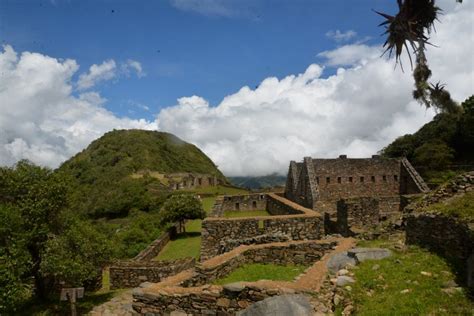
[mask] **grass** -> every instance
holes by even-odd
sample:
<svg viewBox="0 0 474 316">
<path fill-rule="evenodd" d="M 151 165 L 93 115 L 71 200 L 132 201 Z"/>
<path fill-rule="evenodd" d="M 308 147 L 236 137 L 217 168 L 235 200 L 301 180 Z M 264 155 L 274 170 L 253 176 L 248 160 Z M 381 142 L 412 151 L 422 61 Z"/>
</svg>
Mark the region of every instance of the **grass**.
<svg viewBox="0 0 474 316">
<path fill-rule="evenodd" d="M 200 253 L 201 239 L 201 220 L 193 220 L 186 223 L 186 233 L 182 233 L 177 235 L 176 239 L 170 241 L 163 249 L 158 255 L 155 259 L 169 261 L 189 257 L 199 258 Z"/>
<path fill-rule="evenodd" d="M 222 186 L 220 185 L 218 186 L 199 187 L 194 189 L 184 190 L 187 191 L 194 192 L 197 194 L 204 194 L 209 195 L 207 194 L 220 195 L 230 195 L 247 194 L 250 192 L 249 191 L 245 189 L 234 187 L 226 186 Z"/>
<path fill-rule="evenodd" d="M 214 284 L 218 284 L 221 285 L 235 282 L 244 281 L 252 282 L 265 279 L 266 280 L 291 281 L 296 277 L 302 273 L 308 267 L 300 265 L 289 265 L 285 266 L 272 264 L 248 264 L 238 268 L 232 272 L 226 277 L 215 281 Z"/>
<path fill-rule="evenodd" d="M 204 212 L 205 210 L 208 215 L 211 211 L 216 199 L 216 197 L 205 197 L 201 199 L 201 201 L 203 206 Z"/>
<path fill-rule="evenodd" d="M 456 279 L 446 261 L 436 255 L 417 247 L 409 247 L 406 251 L 402 252 L 395 251 L 391 257 L 378 261 L 364 261 L 354 270 L 356 281 L 350 294 L 355 305 L 357 315 L 437 315 L 441 314 L 448 315 L 458 314 L 467 315 L 473 315 L 474 304 L 469 298 L 465 289 L 450 295 L 442 291 L 444 284 L 449 281 Z M 368 246 L 373 247 L 388 246 L 389 242 L 378 241 L 360 243 L 360 246 Z M 375 264 L 379 265 L 379 269 L 373 269 Z M 402 293 L 407 289 L 409 293 Z"/>
<path fill-rule="evenodd" d="M 474 219 L 474 191 L 471 191 L 464 194 L 465 195 L 456 196 L 450 199 L 434 204 L 428 206 L 421 211 L 434 212 L 439 212 L 447 215 L 454 216 L 458 216 L 462 218 L 470 219 Z"/>
<path fill-rule="evenodd" d="M 272 215 L 270 214 L 265 210 L 252 210 L 248 211 L 228 211 L 224 212 L 224 217 L 228 218 L 245 217 L 251 217 L 264 216 L 268 216 Z"/>
</svg>

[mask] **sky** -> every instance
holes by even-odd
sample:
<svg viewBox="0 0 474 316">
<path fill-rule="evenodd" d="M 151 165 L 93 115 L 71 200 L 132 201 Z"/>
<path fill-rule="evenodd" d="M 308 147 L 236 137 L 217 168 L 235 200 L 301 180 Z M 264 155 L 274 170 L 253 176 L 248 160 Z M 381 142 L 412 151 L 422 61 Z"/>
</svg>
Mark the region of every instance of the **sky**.
<svg viewBox="0 0 474 316">
<path fill-rule="evenodd" d="M 397 137 L 415 131 L 436 114 L 412 100 L 413 81 L 408 60 L 404 55 L 404 71 L 383 53 L 383 28 L 376 26 L 383 20 L 373 10 L 396 14 L 396 1 L 380 0 L 345 1 L 341 0 L 162 0 L 158 1 L 66 0 L 0 0 L 0 165 L 10 166 L 21 159 L 28 159 L 38 164 L 55 168 L 106 132 L 114 129 L 135 128 L 166 131 L 198 146 L 229 176 L 264 175 L 275 172 L 285 175 L 290 160 L 302 160 L 304 156 L 331 157 L 346 154 L 350 157 L 365 157 L 376 153 Z M 444 10 L 432 36 L 427 54 L 434 82 L 443 81 L 456 100 L 461 101 L 474 93 L 474 4 L 470 1 L 441 0 L 436 3 Z"/>
</svg>

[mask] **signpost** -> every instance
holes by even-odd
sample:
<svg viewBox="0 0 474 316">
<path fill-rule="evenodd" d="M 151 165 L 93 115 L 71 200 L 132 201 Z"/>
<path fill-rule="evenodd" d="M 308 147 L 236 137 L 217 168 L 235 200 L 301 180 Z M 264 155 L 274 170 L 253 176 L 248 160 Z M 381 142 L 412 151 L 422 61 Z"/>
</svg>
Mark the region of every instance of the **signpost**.
<svg viewBox="0 0 474 316">
<path fill-rule="evenodd" d="M 69 300 L 71 305 L 71 316 L 77 316 L 76 305 L 76 300 L 79 298 L 83 298 L 84 294 L 84 290 L 83 286 L 78 288 L 62 288 L 61 290 L 60 299 L 61 301 L 65 301 Z"/>
</svg>

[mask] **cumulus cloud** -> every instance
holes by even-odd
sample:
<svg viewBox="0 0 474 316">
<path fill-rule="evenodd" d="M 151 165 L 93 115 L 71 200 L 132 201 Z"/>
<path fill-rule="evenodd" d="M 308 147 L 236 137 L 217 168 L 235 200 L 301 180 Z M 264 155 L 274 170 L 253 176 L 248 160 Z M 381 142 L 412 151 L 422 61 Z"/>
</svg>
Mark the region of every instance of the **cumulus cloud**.
<svg viewBox="0 0 474 316">
<path fill-rule="evenodd" d="M 122 71 L 123 71 L 125 75 L 129 76 L 131 72 L 135 72 L 138 78 L 144 77 L 147 74 L 143 71 L 141 63 L 135 60 L 129 59 L 124 63 L 122 65 Z"/>
<path fill-rule="evenodd" d="M 264 175 L 273 172 L 286 173 L 289 160 L 301 160 L 304 156 L 323 157 L 335 157 L 343 153 L 353 157 L 362 157 L 374 154 L 400 135 L 413 132 L 432 118 L 435 113 L 416 103 L 411 96 L 413 81 L 410 71 L 403 72 L 398 68 L 394 69 L 394 60 L 380 58 L 381 48 L 360 44 L 354 44 L 321 53 L 319 57 L 325 58 L 325 66 L 341 66 L 333 76 L 323 78 L 323 66 L 315 64 L 309 66 L 303 73 L 282 78 L 266 78 L 255 90 L 245 86 L 237 92 L 224 98 L 215 108 L 200 96 L 181 97 L 176 105 L 162 110 L 156 118 L 159 129 L 166 130 L 196 144 L 216 162 L 226 175 Z M 472 94 L 474 71 L 472 55 L 472 23 L 473 5 L 467 3 L 460 8 L 445 9 L 437 33 L 432 34 L 431 42 L 440 46 L 440 48 L 429 47 L 427 56 L 436 81 L 438 76 L 445 83 L 455 99 L 461 101 Z"/>
<path fill-rule="evenodd" d="M 103 62 L 103 63 L 99 65 L 95 64 L 90 67 L 88 73 L 81 74 L 78 81 L 78 89 L 83 90 L 89 88 L 93 86 L 97 83 L 101 81 L 105 81 L 109 80 L 117 76 L 116 70 L 117 66 L 114 60 L 108 60 Z"/>
<path fill-rule="evenodd" d="M 347 41 L 357 36 L 357 34 L 356 32 L 352 30 L 347 30 L 349 31 L 342 32 L 339 30 L 330 30 L 325 34 L 326 36 L 327 37 L 332 39 L 336 41 L 337 42 Z"/>
<path fill-rule="evenodd" d="M 28 159 L 38 164 L 52 167 L 56 167 L 62 162 L 86 147 L 91 141 L 99 137 L 104 133 L 113 129 L 130 128 L 156 129 L 156 124 L 145 120 L 134 120 L 126 118 L 119 118 L 101 106 L 107 101 L 97 92 L 91 92 L 81 93 L 78 97 L 72 94 L 74 84 L 71 79 L 79 67 L 75 61 L 70 59 L 60 60 L 36 53 L 26 52 L 18 55 L 11 46 L 5 46 L 0 56 L 0 165 L 11 165 L 21 159 Z M 113 63 L 105 62 L 103 67 L 91 67 L 88 75 L 103 73 L 100 69 L 113 69 Z M 96 82 L 93 76 L 89 76 L 89 81 Z M 84 86 L 87 80 L 80 77 Z"/>
</svg>

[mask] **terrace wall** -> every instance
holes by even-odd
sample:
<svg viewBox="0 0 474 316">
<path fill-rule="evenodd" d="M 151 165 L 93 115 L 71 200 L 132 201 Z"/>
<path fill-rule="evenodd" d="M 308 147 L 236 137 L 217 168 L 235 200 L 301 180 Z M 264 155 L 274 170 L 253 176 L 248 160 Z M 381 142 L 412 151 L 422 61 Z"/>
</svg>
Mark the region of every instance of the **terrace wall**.
<svg viewBox="0 0 474 316">
<path fill-rule="evenodd" d="M 267 216 L 239 218 L 221 218 L 213 217 L 203 220 L 202 227 L 201 260 L 206 260 L 238 246 L 240 244 L 245 244 L 245 240 L 264 235 L 268 237 L 285 235 L 289 240 L 313 240 L 321 238 L 323 233 L 322 218 L 320 214 L 309 209 L 303 207 L 280 196 L 271 193 L 266 196 L 267 206 L 267 211 L 271 214 L 280 214 L 285 213 L 290 215 Z M 260 238 L 264 242 L 268 238 Z M 259 238 L 253 240 L 258 242 Z"/>
<path fill-rule="evenodd" d="M 178 259 L 174 261 L 120 261 L 113 264 L 109 267 L 110 275 L 110 289 L 127 288 L 131 288 L 139 286 L 142 282 L 159 282 L 164 278 L 178 273 L 184 270 L 194 267 L 195 263 L 195 258 L 185 258 L 183 259 Z"/>
</svg>

